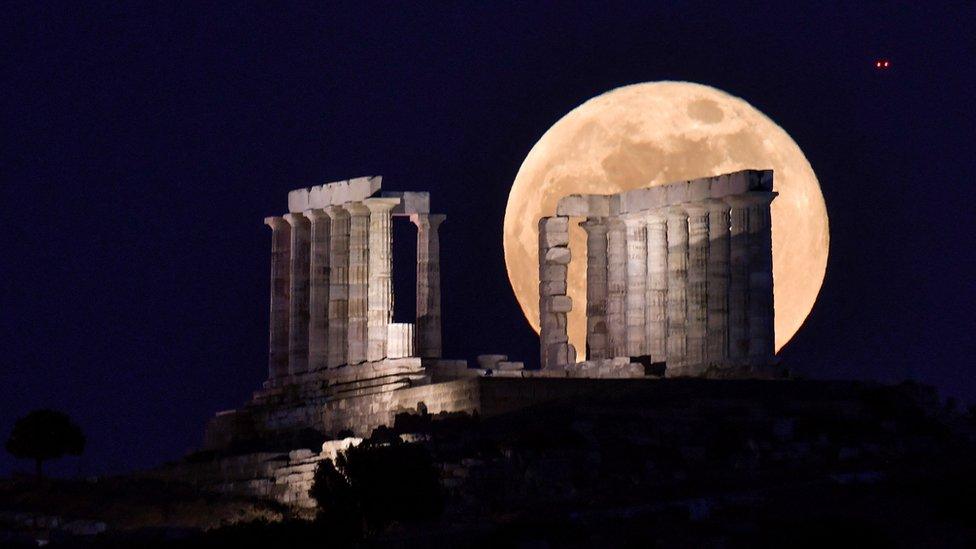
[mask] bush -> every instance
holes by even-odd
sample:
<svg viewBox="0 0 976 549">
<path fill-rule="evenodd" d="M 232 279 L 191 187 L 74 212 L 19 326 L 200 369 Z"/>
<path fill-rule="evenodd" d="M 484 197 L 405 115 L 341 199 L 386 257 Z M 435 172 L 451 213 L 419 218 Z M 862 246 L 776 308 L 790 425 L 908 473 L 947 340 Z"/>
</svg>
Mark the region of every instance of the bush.
<svg viewBox="0 0 976 549">
<path fill-rule="evenodd" d="M 387 436 L 371 438 L 339 455 L 335 464 L 330 460 L 323 461 L 317 469 L 310 494 L 318 503 L 320 521 L 338 534 L 358 536 L 365 532 L 375 532 L 395 522 L 415 522 L 436 520 L 443 509 L 443 498 L 439 482 L 439 475 L 426 448 L 418 444 L 409 444 Z"/>
</svg>

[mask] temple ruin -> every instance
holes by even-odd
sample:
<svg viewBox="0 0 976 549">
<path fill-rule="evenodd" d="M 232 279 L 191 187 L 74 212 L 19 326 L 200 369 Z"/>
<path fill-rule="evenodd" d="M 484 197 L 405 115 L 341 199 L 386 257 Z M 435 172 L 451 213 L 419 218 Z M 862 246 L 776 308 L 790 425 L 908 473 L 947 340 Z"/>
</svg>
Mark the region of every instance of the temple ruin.
<svg viewBox="0 0 976 549">
<path fill-rule="evenodd" d="M 704 375 L 709 368 L 759 368 L 770 365 L 774 355 L 773 292 L 770 205 L 777 193 L 772 191 L 772 171 L 747 170 L 724 175 L 606 195 L 570 195 L 559 200 L 556 215 L 539 219 L 540 319 L 540 360 L 543 370 L 575 364 L 576 351 L 567 339 L 567 314 L 574 304 L 567 294 L 567 266 L 571 260 L 568 229 L 571 218 L 585 218 L 581 225 L 586 232 L 586 353 L 590 361 L 629 356 L 632 360 L 661 365 L 666 376 Z"/>
<path fill-rule="evenodd" d="M 773 299 L 770 218 L 772 171 L 747 171 L 606 195 L 570 195 L 559 200 L 556 215 L 539 220 L 540 318 L 540 368 L 530 368 L 501 354 L 479 356 L 475 365 L 442 357 L 439 228 L 446 216 L 431 213 L 429 193 L 381 191 L 381 177 L 365 177 L 294 190 L 288 194 L 288 213 L 263 220 L 271 229 L 271 277 L 268 379 L 243 408 L 218 413 L 207 428 L 207 448 L 218 449 L 248 441 L 293 441 L 351 433 L 363 437 L 379 425 L 391 425 L 397 413 L 462 412 L 493 416 L 543 401 L 585 393 L 607 379 L 640 381 L 663 377 L 750 377 L 774 375 Z M 416 322 L 393 323 L 392 217 L 407 216 L 417 228 Z M 567 294 L 568 226 L 579 221 L 586 232 L 587 358 L 579 361 L 567 335 L 567 314 L 574 306 Z"/>
</svg>

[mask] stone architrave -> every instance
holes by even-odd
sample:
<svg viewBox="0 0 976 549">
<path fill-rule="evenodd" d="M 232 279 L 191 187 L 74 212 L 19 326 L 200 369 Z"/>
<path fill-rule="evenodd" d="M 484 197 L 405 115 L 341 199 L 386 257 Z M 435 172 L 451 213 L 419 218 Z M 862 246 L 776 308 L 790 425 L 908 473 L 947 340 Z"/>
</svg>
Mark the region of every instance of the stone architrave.
<svg viewBox="0 0 976 549">
<path fill-rule="evenodd" d="M 290 271 L 291 227 L 282 217 L 266 217 L 263 222 L 272 229 L 271 268 L 270 276 L 271 282 L 269 341 L 269 380 L 274 381 L 288 376 Z"/>
<path fill-rule="evenodd" d="M 393 310 L 392 266 L 392 224 L 391 211 L 400 202 L 400 198 L 370 198 L 362 201 L 370 211 L 369 218 L 368 276 L 367 315 L 367 347 L 366 358 L 370 361 L 380 361 L 387 356 L 388 325 L 392 322 Z"/>
<path fill-rule="evenodd" d="M 344 205 L 344 209 L 349 212 L 349 225 L 348 312 L 347 363 L 353 365 L 365 362 L 368 336 L 367 323 L 369 268 L 368 254 L 369 238 L 369 224 L 370 210 L 361 202 L 351 202 Z"/>
<path fill-rule="evenodd" d="M 647 351 L 653 362 L 665 362 L 667 354 L 667 302 L 668 272 L 667 219 L 660 212 L 648 213 L 645 221 L 647 237 L 647 275 L 645 333 Z"/>
<path fill-rule="evenodd" d="M 311 209 L 304 212 L 311 224 L 310 239 L 309 281 L 308 370 L 312 372 L 326 368 L 328 363 L 329 335 L 328 331 L 329 321 L 330 267 L 330 217 L 321 209 Z"/>
<path fill-rule="evenodd" d="M 748 207 L 749 258 L 749 354 L 752 361 L 758 364 L 771 360 L 775 353 L 772 254 L 770 205 L 778 193 L 772 192 L 749 192 L 750 203 Z"/>
<path fill-rule="evenodd" d="M 713 364 L 725 362 L 728 355 L 729 259 L 730 222 L 728 205 L 722 201 L 711 200 L 707 202 L 708 208 L 709 246 L 707 272 L 708 292 L 708 309 L 706 355 L 706 362 Z"/>
<path fill-rule="evenodd" d="M 609 339 L 606 316 L 607 310 L 607 218 L 592 217 L 580 224 L 587 234 L 586 305 L 587 328 L 586 335 L 586 360 L 597 360 L 611 358 L 609 352 Z"/>
<path fill-rule="evenodd" d="M 416 320 L 414 353 L 423 358 L 442 358 L 441 300 L 439 226 L 447 218 L 442 214 L 433 214 L 417 213 L 411 214 L 410 219 L 417 227 Z"/>
<path fill-rule="evenodd" d="M 568 217 L 544 217 L 539 220 L 540 314 L 540 364 L 544 370 L 568 365 L 575 362 L 575 351 L 572 345 L 568 343 L 567 324 L 567 313 L 572 310 L 572 299 L 566 294 L 568 265 L 571 258 L 569 247 Z"/>
<path fill-rule="evenodd" d="M 748 356 L 749 350 L 748 299 L 749 277 L 749 255 L 748 210 L 747 205 L 737 198 L 729 198 L 725 201 L 730 205 L 729 260 L 728 313 L 728 355 L 735 363 L 742 363 Z"/>
<path fill-rule="evenodd" d="M 687 214 L 680 207 L 672 207 L 667 211 L 668 265 L 667 310 L 668 322 L 667 351 L 667 371 L 679 371 L 686 365 L 687 341 L 687 286 L 688 226 Z"/>
<path fill-rule="evenodd" d="M 349 233 L 350 228 L 348 212 L 340 206 L 329 206 L 323 209 L 330 219 L 330 238 L 329 242 L 330 256 L 328 343 L 327 364 L 329 368 L 336 368 L 348 363 L 347 357 L 348 327 L 348 287 Z"/>
<path fill-rule="evenodd" d="M 610 358 L 628 356 L 626 336 L 626 318 L 625 314 L 627 282 L 627 259 L 626 230 L 623 221 L 617 217 L 610 217 L 608 221 L 607 280 L 608 292 L 606 317 L 609 337 Z"/>
<path fill-rule="evenodd" d="M 697 202 L 684 205 L 688 216 L 688 256 L 686 289 L 687 293 L 686 342 L 686 364 L 702 371 L 706 357 L 708 317 L 708 297 L 707 270 L 709 250 L 709 242 L 708 209 L 704 203 Z"/>
<path fill-rule="evenodd" d="M 647 355 L 645 331 L 645 308 L 647 276 L 647 245 L 644 215 L 638 214 L 622 216 L 626 229 L 627 262 L 626 263 L 627 275 L 625 320 L 626 326 L 627 355 L 633 357 Z"/>
<path fill-rule="evenodd" d="M 289 374 L 293 376 L 304 374 L 308 369 L 309 341 L 308 336 L 309 314 L 309 296 L 310 222 L 303 214 L 297 213 L 285 214 L 284 219 L 291 225 L 290 246 L 291 250 L 290 259 L 289 342 Z"/>
</svg>

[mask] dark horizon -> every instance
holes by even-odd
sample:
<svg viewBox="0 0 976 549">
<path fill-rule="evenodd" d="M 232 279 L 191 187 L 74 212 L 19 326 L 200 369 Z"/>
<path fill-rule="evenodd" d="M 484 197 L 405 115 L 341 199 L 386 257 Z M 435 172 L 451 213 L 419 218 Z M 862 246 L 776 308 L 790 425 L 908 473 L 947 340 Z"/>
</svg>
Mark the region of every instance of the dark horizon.
<svg viewBox="0 0 976 549">
<path fill-rule="evenodd" d="M 976 113 L 969 98 L 976 85 L 973 2 L 894 7 L 693 6 L 679 12 L 627 3 L 571 10 L 554 5 L 462 5 L 393 13 L 378 4 L 357 10 L 300 5 L 286 10 L 229 8 L 16 6 L 5 17 L 4 147 L 2 241 L 8 259 L 3 266 L 1 431 L 5 439 L 17 417 L 42 406 L 65 410 L 85 429 L 89 444 L 80 466 L 67 458 L 49 468 L 60 474 L 120 472 L 177 458 L 201 442 L 204 424 L 216 411 L 241 406 L 266 377 L 270 232 L 261 219 L 285 212 L 287 190 L 363 175 L 384 175 L 384 189 L 430 191 L 433 210 L 448 215 L 441 231 L 445 357 L 472 359 L 479 353 L 500 353 L 535 364 L 538 342 L 509 288 L 500 234 L 509 187 L 529 148 L 563 114 L 595 95 L 623 85 L 653 80 L 685 80 L 707 84 L 743 98 L 784 128 L 801 147 L 821 182 L 830 221 L 831 243 L 824 285 L 811 316 L 779 356 L 798 374 L 818 378 L 915 379 L 967 404 L 976 403 L 976 379 L 966 369 L 976 348 L 973 338 L 974 197 Z M 401 241 L 394 256 L 397 297 L 412 311 L 410 254 Z M 31 468 L 2 453 L 0 475 Z M 890 59 L 891 68 L 879 72 L 875 60 Z"/>
</svg>

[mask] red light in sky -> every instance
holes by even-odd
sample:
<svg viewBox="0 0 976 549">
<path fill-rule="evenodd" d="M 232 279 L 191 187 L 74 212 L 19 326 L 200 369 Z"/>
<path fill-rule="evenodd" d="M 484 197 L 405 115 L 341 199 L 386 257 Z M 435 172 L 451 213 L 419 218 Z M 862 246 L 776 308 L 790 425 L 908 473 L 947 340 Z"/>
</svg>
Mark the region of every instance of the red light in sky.
<svg viewBox="0 0 976 549">
<path fill-rule="evenodd" d="M 884 70 L 890 68 L 890 61 L 885 59 L 880 59 L 875 61 L 874 65 L 875 65 L 876 69 L 880 70 Z"/>
</svg>

